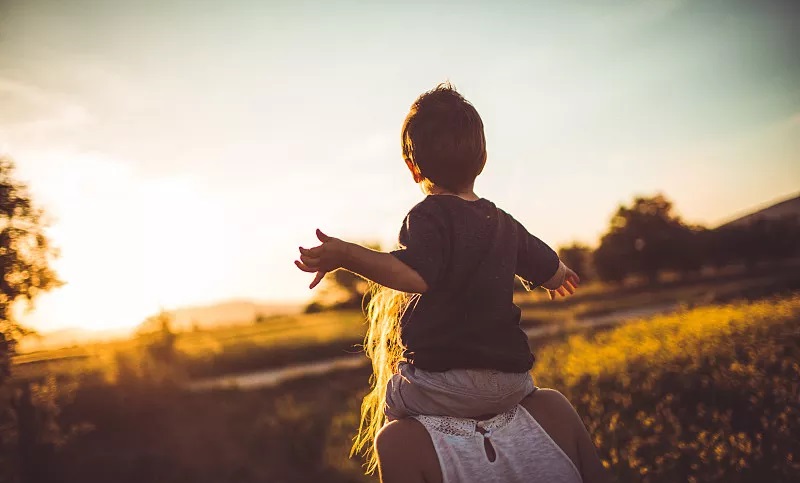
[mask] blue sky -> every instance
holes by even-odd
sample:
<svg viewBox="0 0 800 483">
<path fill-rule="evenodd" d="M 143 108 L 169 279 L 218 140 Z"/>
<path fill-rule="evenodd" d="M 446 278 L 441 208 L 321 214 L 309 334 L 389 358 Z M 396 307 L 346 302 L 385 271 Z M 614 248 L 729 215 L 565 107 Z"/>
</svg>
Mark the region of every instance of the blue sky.
<svg viewBox="0 0 800 483">
<path fill-rule="evenodd" d="M 667 193 L 687 220 L 713 225 L 750 208 L 800 192 L 800 70 L 797 2 L 690 1 L 512 2 L 261 2 L 5 0 L 0 8 L 0 150 L 16 158 L 21 174 L 53 219 L 51 235 L 63 254 L 57 266 L 68 285 L 44 297 L 30 320 L 43 330 L 74 325 L 97 328 L 134 325 L 156 309 L 233 298 L 304 299 L 308 280 L 291 265 L 298 244 L 311 242 L 316 226 L 344 238 L 391 243 L 407 209 L 422 197 L 399 157 L 399 128 L 409 106 L 419 93 L 448 78 L 475 104 L 486 125 L 489 162 L 476 187 L 479 194 L 495 201 L 554 246 L 576 239 L 594 244 L 616 206 L 636 194 Z"/>
</svg>

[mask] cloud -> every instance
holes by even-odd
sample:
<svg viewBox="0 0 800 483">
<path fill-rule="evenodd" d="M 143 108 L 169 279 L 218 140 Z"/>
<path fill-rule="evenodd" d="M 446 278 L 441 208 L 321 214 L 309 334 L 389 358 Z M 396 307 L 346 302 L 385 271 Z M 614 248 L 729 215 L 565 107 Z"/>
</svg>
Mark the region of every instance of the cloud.
<svg viewBox="0 0 800 483">
<path fill-rule="evenodd" d="M 89 128 L 127 119 L 145 109 L 153 107 L 153 102 L 148 93 L 134 82 L 126 80 L 111 68 L 81 58 L 66 55 L 56 58 L 48 59 L 46 63 L 17 62 L 14 66 L 14 76 L 0 74 L 0 107 L 0 142 L 11 143 L 22 146 L 31 145 L 51 147 L 59 143 L 75 144 L 85 141 L 87 133 L 94 133 Z"/>
<path fill-rule="evenodd" d="M 4 106 L 0 114 L 0 133 L 4 138 L 17 139 L 24 139 L 46 135 L 54 130 L 68 129 L 84 125 L 90 121 L 91 117 L 88 111 L 83 105 L 55 92 L 49 91 L 34 84 L 21 82 L 13 79 L 0 77 L 0 105 Z"/>
</svg>

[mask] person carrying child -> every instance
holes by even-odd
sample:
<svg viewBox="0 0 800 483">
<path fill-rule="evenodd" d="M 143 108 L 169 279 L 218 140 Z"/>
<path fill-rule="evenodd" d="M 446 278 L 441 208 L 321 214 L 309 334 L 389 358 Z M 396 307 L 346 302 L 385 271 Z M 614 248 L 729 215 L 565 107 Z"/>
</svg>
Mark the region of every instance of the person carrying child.
<svg viewBox="0 0 800 483">
<path fill-rule="evenodd" d="M 342 268 L 355 273 L 374 283 L 367 312 L 370 325 L 365 340 L 365 350 L 373 365 L 372 391 L 364 398 L 360 431 L 353 450 L 370 449 L 375 436 L 386 421 L 415 416 L 444 416 L 470 418 L 500 414 L 513 408 L 536 389 L 530 373 L 534 361 L 525 332 L 519 326 L 521 311 L 513 302 L 515 277 L 521 278 L 527 289 L 540 286 L 548 290 L 551 298 L 573 294 L 581 279 L 561 262 L 555 252 L 503 209 L 474 193 L 475 178 L 484 170 L 487 156 L 483 122 L 475 108 L 447 83 L 419 96 L 405 119 L 401 135 L 403 157 L 413 179 L 427 196 L 407 213 L 399 233 L 399 248 L 389 252 L 377 251 L 315 231 L 321 244 L 312 248 L 301 248 L 297 268 L 316 274 L 309 288 L 315 287 L 328 272 Z M 376 462 L 372 453 L 369 468 L 374 469 Z"/>
</svg>

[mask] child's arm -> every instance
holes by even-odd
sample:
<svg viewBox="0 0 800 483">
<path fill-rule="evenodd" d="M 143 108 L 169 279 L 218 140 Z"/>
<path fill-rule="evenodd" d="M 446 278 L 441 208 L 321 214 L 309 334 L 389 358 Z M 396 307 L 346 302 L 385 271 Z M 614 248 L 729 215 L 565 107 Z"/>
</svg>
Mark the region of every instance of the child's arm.
<svg viewBox="0 0 800 483">
<path fill-rule="evenodd" d="M 317 229 L 316 234 L 322 244 L 310 249 L 300 248 L 300 260 L 295 261 L 296 266 L 304 272 L 317 273 L 309 288 L 314 288 L 328 272 L 341 268 L 348 270 L 376 283 L 396 290 L 411 293 L 423 293 L 428 289 L 427 284 L 417 272 L 391 254 L 377 251 L 352 243 L 328 236 Z"/>
<path fill-rule="evenodd" d="M 533 286 L 541 286 L 547 290 L 551 300 L 559 294 L 563 297 L 574 293 L 580 281 L 578 275 L 561 262 L 554 250 L 534 235 L 530 234 L 521 223 L 517 222 L 518 228 L 518 249 L 516 274 Z"/>
<path fill-rule="evenodd" d="M 556 295 L 560 295 L 564 297 L 568 294 L 574 294 L 576 289 L 580 282 L 579 276 L 562 262 L 559 260 L 559 266 L 555 273 L 549 280 L 542 284 L 543 288 L 547 289 L 551 300 L 555 299 Z"/>
</svg>

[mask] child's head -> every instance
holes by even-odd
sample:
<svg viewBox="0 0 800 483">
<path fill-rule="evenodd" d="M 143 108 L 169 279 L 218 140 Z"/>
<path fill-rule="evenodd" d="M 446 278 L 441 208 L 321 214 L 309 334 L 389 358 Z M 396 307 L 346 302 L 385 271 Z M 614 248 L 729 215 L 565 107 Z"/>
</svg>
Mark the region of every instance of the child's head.
<svg viewBox="0 0 800 483">
<path fill-rule="evenodd" d="M 402 127 L 401 138 L 403 155 L 417 182 L 425 182 L 428 186 L 428 192 L 431 184 L 453 192 L 459 192 L 471 187 L 476 177 L 482 172 L 486 159 L 486 150 L 483 123 L 476 109 L 455 90 L 449 83 L 443 83 L 432 90 L 422 94 L 411 107 Z"/>
</svg>

